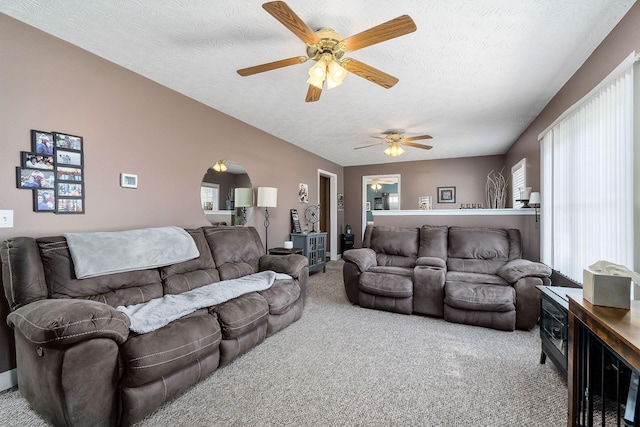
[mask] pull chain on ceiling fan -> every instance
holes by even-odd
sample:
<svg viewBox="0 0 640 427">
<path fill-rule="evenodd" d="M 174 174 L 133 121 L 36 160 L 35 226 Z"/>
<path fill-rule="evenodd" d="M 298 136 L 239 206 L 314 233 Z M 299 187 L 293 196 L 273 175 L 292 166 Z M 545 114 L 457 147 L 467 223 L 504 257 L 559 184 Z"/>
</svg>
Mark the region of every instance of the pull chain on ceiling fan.
<svg viewBox="0 0 640 427">
<path fill-rule="evenodd" d="M 310 59 L 316 61 L 309 71 L 308 88 L 306 102 L 313 102 L 319 100 L 323 87 L 330 89 L 338 86 L 342 83 L 348 71 L 385 88 L 390 88 L 397 83 L 398 79 L 377 69 L 352 58 L 343 58 L 344 54 L 413 32 L 417 29 L 414 21 L 407 15 L 403 15 L 350 37 L 343 38 L 331 28 L 321 28 L 315 32 L 283 1 L 274 1 L 263 4 L 264 9 L 292 32 L 307 45 L 307 57 L 299 56 L 237 70 L 238 75 L 247 76 L 303 63 Z"/>
<path fill-rule="evenodd" d="M 429 145 L 418 144 L 413 142 L 417 140 L 432 139 L 432 136 L 428 135 L 424 135 L 411 137 L 405 137 L 402 130 L 394 130 L 385 132 L 386 136 L 373 136 L 373 138 L 384 139 L 384 142 L 354 148 L 356 150 L 380 145 L 385 143 L 390 145 L 384 150 L 383 154 L 393 157 L 401 156 L 405 151 L 401 146 L 401 145 L 428 150 L 432 149 L 433 147 Z"/>
</svg>

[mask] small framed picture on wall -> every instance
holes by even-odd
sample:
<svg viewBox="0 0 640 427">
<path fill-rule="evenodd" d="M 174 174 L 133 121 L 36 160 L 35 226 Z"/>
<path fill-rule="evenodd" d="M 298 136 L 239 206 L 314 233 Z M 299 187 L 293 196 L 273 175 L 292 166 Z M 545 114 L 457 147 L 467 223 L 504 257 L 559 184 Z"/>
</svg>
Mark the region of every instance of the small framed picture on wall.
<svg viewBox="0 0 640 427">
<path fill-rule="evenodd" d="M 438 203 L 456 203 L 456 187 L 437 187 L 437 191 Z"/>
</svg>

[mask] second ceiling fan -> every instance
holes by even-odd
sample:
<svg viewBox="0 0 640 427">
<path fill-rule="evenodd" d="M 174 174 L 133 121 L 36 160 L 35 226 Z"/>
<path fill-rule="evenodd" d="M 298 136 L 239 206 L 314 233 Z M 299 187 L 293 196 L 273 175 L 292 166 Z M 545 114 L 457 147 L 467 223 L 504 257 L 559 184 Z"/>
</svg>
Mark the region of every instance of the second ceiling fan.
<svg viewBox="0 0 640 427">
<path fill-rule="evenodd" d="M 432 135 L 425 135 L 409 137 L 404 137 L 404 130 L 397 129 L 399 130 L 391 130 L 384 132 L 385 136 L 373 136 L 373 138 L 384 139 L 384 142 L 353 148 L 356 149 L 362 149 L 380 145 L 385 143 L 390 145 L 384 150 L 384 154 L 393 157 L 397 157 L 404 153 L 404 150 L 401 145 L 428 150 L 432 149 L 433 146 L 414 143 L 413 141 L 419 140 L 432 139 Z"/>
<path fill-rule="evenodd" d="M 344 39 L 331 28 L 321 28 L 317 31 L 313 31 L 305 22 L 301 20 L 289 6 L 284 1 L 274 1 L 261 5 L 264 9 L 292 32 L 307 45 L 306 50 L 307 56 L 298 56 L 242 69 L 236 71 L 242 76 L 248 76 L 293 65 L 301 64 L 309 60 L 313 60 L 317 63 L 309 70 L 308 89 L 305 101 L 310 102 L 319 100 L 323 87 L 329 89 L 340 85 L 348 72 L 355 74 L 385 88 L 390 88 L 398 82 L 397 78 L 352 58 L 343 58 L 344 54 L 413 32 L 417 29 L 414 22 L 408 15 L 404 15 Z"/>
</svg>

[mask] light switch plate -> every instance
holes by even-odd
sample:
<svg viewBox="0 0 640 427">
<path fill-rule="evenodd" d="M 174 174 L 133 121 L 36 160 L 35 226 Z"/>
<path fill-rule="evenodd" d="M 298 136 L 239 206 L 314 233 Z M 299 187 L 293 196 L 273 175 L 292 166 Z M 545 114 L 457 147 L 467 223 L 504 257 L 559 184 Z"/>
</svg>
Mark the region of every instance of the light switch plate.
<svg viewBox="0 0 640 427">
<path fill-rule="evenodd" d="M 12 228 L 13 226 L 13 210 L 0 210 L 0 228 Z"/>
</svg>

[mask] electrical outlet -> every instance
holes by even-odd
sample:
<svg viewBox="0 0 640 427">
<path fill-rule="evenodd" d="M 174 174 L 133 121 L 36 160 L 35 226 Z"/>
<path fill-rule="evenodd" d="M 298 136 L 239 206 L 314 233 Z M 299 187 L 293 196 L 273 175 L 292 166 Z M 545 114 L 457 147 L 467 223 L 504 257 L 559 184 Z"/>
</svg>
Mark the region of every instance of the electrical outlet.
<svg viewBox="0 0 640 427">
<path fill-rule="evenodd" d="M 13 210 L 0 210 L 0 228 L 12 228 L 13 226 Z"/>
</svg>

